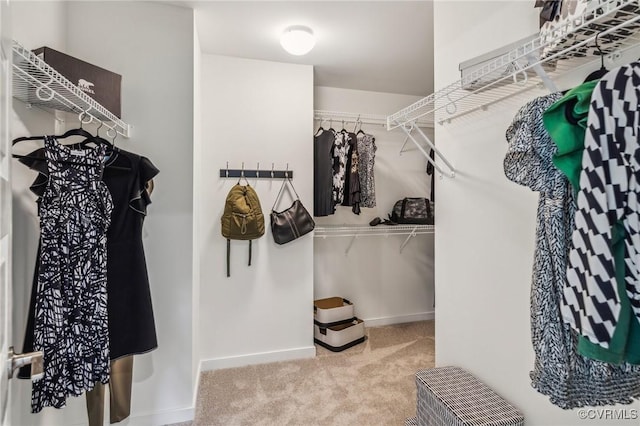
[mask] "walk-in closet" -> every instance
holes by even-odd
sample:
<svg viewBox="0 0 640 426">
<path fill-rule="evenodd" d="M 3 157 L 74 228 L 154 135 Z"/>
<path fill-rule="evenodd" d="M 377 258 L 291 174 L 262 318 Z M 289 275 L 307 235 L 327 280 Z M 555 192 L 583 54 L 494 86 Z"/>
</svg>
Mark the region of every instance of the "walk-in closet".
<svg viewBox="0 0 640 426">
<path fill-rule="evenodd" d="M 10 360 L 0 374 L 0 426 L 98 426 L 103 424 L 189 426 L 238 425 L 442 425 L 467 423 L 550 425 L 634 424 L 640 416 L 640 357 L 634 333 L 640 329 L 637 301 L 635 166 L 640 46 L 640 4 L 639 0 L 485 1 L 38 1 L 0 0 L 0 357 Z M 289 43 L 297 32 L 309 45 Z"/>
</svg>

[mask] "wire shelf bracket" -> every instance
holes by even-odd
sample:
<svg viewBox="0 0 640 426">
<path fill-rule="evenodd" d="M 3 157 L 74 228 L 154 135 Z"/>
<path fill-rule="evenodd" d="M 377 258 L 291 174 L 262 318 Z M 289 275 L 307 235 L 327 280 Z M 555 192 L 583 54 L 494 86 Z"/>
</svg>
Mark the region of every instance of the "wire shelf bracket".
<svg viewBox="0 0 640 426">
<path fill-rule="evenodd" d="M 600 62 L 600 58 L 588 52 L 597 35 L 601 41 L 606 36 L 609 59 L 616 59 L 622 52 L 640 45 L 640 0 L 606 0 L 595 4 L 581 15 L 571 19 L 554 29 L 550 34 L 539 35 L 504 54 L 489 61 L 463 78 L 387 117 L 387 130 L 392 130 L 424 117 L 440 124 L 450 123 L 454 119 L 475 111 L 486 110 L 493 104 L 543 85 L 549 90 L 557 91 L 554 79 L 583 66 L 591 66 Z"/>
<path fill-rule="evenodd" d="M 120 119 L 80 89 L 32 52 L 14 41 L 12 46 L 13 56 L 13 76 L 12 81 L 13 97 L 29 105 L 42 107 L 79 114 L 83 114 L 85 124 L 95 121 L 103 124 L 114 135 L 119 134 L 125 137 L 131 137 L 131 126 Z"/>
<path fill-rule="evenodd" d="M 415 125 L 415 122 L 411 122 L 409 126 L 403 124 L 400 128 L 405 132 L 407 138 L 412 141 L 415 145 L 425 157 L 429 163 L 433 165 L 435 169 L 443 175 L 453 178 L 456 172 L 453 166 L 435 146 L 435 145 L 425 133 L 421 130 L 419 126 Z M 412 134 L 413 129 L 415 129 L 419 135 L 434 152 L 434 156 L 440 159 L 446 165 L 449 170 L 445 170 L 433 159 L 430 156 L 424 148 Z M 401 151 L 405 147 L 404 143 Z M 407 141 L 405 138 L 405 145 Z"/>
</svg>

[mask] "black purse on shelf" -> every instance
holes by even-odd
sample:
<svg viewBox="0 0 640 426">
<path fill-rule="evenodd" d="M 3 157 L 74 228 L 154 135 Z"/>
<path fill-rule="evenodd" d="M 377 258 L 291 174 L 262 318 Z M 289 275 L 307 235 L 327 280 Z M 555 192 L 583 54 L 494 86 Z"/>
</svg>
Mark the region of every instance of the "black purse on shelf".
<svg viewBox="0 0 640 426">
<path fill-rule="evenodd" d="M 294 240 L 312 231 L 315 227 L 315 223 L 311 216 L 299 199 L 299 197 L 289 178 L 286 177 L 276 199 L 270 215 L 271 229 L 274 240 L 277 244 L 284 244 Z M 280 212 L 274 211 L 287 182 L 291 187 L 297 198 L 290 207 Z"/>
</svg>

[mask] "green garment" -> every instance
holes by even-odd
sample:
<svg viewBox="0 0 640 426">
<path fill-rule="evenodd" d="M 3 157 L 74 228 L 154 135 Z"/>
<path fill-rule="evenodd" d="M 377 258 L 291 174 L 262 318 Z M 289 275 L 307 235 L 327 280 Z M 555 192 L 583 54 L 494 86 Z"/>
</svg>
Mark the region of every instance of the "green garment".
<svg viewBox="0 0 640 426">
<path fill-rule="evenodd" d="M 558 149 L 553 158 L 553 163 L 560 171 L 566 175 L 574 191 L 574 195 L 578 193 L 584 146 L 584 140 L 586 131 L 591 95 L 598 81 L 589 81 L 571 90 L 559 100 L 546 110 L 543 116 L 543 122 L 548 132 Z M 621 297 L 621 309 L 617 324 L 608 349 L 589 341 L 586 337 L 578 335 L 577 352 L 586 357 L 614 364 L 620 364 L 626 362 L 633 364 L 640 364 L 640 323 L 633 312 L 626 292 L 625 279 L 625 249 L 624 242 L 625 232 L 622 221 L 618 221 L 612 229 L 612 249 L 615 261 L 617 289 Z"/>
</svg>

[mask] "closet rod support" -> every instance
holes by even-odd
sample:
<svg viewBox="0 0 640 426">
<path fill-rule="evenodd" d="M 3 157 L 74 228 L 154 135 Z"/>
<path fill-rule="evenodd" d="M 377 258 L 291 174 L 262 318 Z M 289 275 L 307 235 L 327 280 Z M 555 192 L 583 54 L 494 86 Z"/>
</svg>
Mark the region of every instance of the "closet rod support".
<svg viewBox="0 0 640 426">
<path fill-rule="evenodd" d="M 404 124 L 399 127 L 406 133 L 408 138 L 412 141 L 425 157 L 429 163 L 431 163 L 437 171 L 452 178 L 455 177 L 455 168 L 451 164 L 435 146 L 424 132 L 412 121 L 411 125 L 419 134 L 431 149 L 433 149 L 435 156 L 441 159 L 449 169 L 448 173 L 439 166 L 434 159 L 431 159 L 429 154 L 415 138 Z"/>
<path fill-rule="evenodd" d="M 534 63 L 535 64 L 531 67 L 542 81 L 544 85 L 550 93 L 554 93 L 558 91 L 558 89 L 556 85 L 551 79 L 542 66 L 539 59 L 534 54 L 530 53 L 527 56 L 530 63 Z"/>
<path fill-rule="evenodd" d="M 417 235 L 416 233 L 417 227 L 414 227 L 413 229 L 403 242 L 400 247 L 400 253 L 402 253 L 402 251 L 404 248 L 408 243 L 411 238 L 416 236 Z"/>
<path fill-rule="evenodd" d="M 409 139 L 409 136 L 413 131 L 413 124 L 410 128 L 409 133 L 407 136 L 406 135 L 399 153 L 401 156 L 404 151 L 404 149 Z"/>
<path fill-rule="evenodd" d="M 350 250 L 353 245 L 354 242 L 357 237 L 357 233 L 356 235 L 353 235 L 346 249 L 345 250 L 345 256 L 348 255 L 348 254 Z"/>
</svg>

